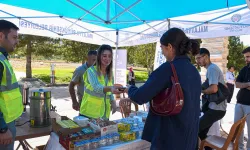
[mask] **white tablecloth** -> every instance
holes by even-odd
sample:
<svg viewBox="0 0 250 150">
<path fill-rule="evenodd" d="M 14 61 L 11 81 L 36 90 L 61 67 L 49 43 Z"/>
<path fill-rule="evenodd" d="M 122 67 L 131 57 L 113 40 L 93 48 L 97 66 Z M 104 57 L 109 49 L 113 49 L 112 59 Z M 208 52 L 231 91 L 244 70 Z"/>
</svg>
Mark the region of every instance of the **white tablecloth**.
<svg viewBox="0 0 250 150">
<path fill-rule="evenodd" d="M 118 143 L 108 146 L 98 148 L 98 150 L 114 150 L 112 149 L 119 150 L 134 150 L 132 149 L 141 150 L 145 150 L 150 149 L 150 145 L 152 145 L 148 142 L 140 139 L 135 140 L 130 142 L 122 142 Z M 52 132 L 46 148 L 46 150 L 65 150 L 65 149 L 59 142 L 59 137 L 53 132 Z"/>
</svg>

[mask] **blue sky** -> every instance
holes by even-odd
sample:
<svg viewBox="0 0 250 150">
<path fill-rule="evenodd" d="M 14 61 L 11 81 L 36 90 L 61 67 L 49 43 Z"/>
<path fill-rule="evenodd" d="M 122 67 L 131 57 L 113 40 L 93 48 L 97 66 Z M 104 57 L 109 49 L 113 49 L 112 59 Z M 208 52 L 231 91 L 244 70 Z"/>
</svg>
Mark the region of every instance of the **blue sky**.
<svg viewBox="0 0 250 150">
<path fill-rule="evenodd" d="M 250 35 L 244 35 L 240 36 L 241 41 L 245 44 L 243 45 L 250 46 Z"/>
</svg>

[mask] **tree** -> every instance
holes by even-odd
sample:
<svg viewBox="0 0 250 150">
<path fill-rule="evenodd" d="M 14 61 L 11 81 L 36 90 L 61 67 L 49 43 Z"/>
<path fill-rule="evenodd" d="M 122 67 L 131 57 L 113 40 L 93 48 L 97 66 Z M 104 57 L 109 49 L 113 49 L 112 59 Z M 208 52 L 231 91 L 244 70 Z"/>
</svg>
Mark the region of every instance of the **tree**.
<svg viewBox="0 0 250 150">
<path fill-rule="evenodd" d="M 26 56 L 26 78 L 32 78 L 32 70 L 31 65 L 32 57 L 32 53 L 42 56 L 47 57 L 51 57 L 56 51 L 58 44 L 56 44 L 60 41 L 58 39 L 54 39 L 46 37 L 37 36 L 29 35 L 19 35 L 19 42 L 18 49 L 22 49 L 22 50 L 26 48 L 26 50 L 24 53 Z"/>
<path fill-rule="evenodd" d="M 196 62 L 195 57 L 196 56 L 194 56 L 190 54 L 189 56 L 191 60 L 191 63 L 195 65 L 200 72 L 201 68 Z M 201 46 L 202 40 L 201 39 L 196 39 Z"/>
<path fill-rule="evenodd" d="M 80 62 L 84 63 L 87 57 L 87 54 L 89 50 L 95 50 L 100 46 L 91 44 L 79 42 L 67 40 L 61 40 L 62 52 L 62 53 L 64 60 L 71 62 Z"/>
<path fill-rule="evenodd" d="M 128 53 L 128 62 L 129 64 L 133 64 L 140 65 L 146 68 L 147 68 L 148 74 L 149 76 L 153 70 L 154 63 L 155 51 L 156 47 L 156 43 L 151 43 L 149 44 L 134 46 L 124 48 L 127 49 Z"/>
<path fill-rule="evenodd" d="M 232 66 L 236 67 L 235 68 L 236 74 L 245 66 L 245 62 L 244 58 L 242 54 L 243 48 L 244 50 L 244 46 L 243 44 L 240 40 L 240 37 L 238 37 L 232 36 L 234 37 L 229 37 L 229 43 L 228 47 L 229 51 L 229 54 L 227 58 L 228 60 L 227 67 Z"/>
</svg>

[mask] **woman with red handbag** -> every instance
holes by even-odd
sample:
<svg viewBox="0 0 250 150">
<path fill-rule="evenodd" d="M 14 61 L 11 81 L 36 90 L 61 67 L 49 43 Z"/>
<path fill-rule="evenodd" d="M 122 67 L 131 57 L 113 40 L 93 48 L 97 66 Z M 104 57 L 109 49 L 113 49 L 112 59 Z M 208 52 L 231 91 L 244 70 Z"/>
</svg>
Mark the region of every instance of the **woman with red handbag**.
<svg viewBox="0 0 250 150">
<path fill-rule="evenodd" d="M 142 139 L 151 142 L 151 150 L 195 150 L 198 135 L 200 108 L 201 82 L 201 78 L 199 72 L 191 62 L 188 54 L 196 55 L 199 51 L 199 43 L 195 40 L 190 40 L 181 29 L 176 28 L 172 28 L 165 33 L 164 33 L 160 40 L 163 55 L 165 56 L 168 61 L 163 64 L 152 73 L 144 85 L 139 88 L 135 86 L 131 86 L 126 89 L 131 100 L 139 104 L 150 102 L 150 110 L 145 125 L 142 137 Z"/>
</svg>

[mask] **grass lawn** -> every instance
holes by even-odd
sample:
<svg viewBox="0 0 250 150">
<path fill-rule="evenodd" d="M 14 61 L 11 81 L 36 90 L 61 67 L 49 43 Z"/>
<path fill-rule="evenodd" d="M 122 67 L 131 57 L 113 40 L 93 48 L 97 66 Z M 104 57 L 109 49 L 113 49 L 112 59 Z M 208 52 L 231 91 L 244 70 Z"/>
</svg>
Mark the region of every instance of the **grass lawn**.
<svg viewBox="0 0 250 150">
<path fill-rule="evenodd" d="M 56 77 L 56 83 L 69 83 L 72 77 L 74 70 L 75 69 L 62 68 L 60 69 L 56 69 L 55 73 Z M 50 68 L 33 68 L 32 71 L 33 77 L 34 77 L 38 78 L 47 83 L 51 82 L 50 81 Z M 138 82 L 143 82 L 147 80 L 148 76 L 147 71 L 144 69 L 134 69 L 134 71 L 137 83 Z M 25 70 L 21 70 L 17 69 L 17 71 L 21 71 L 25 72 Z"/>
<path fill-rule="evenodd" d="M 148 75 L 147 71 L 142 71 L 134 70 L 135 78 L 136 81 L 139 82 L 143 82 L 147 80 L 148 76 Z M 128 74 L 128 71 L 127 72 Z"/>
<path fill-rule="evenodd" d="M 72 77 L 74 70 L 75 69 L 56 69 L 55 72 L 56 79 L 56 83 L 69 83 Z M 50 77 L 51 71 L 50 73 L 50 68 L 34 68 L 36 69 L 32 69 L 32 72 L 33 76 L 42 80 L 47 83 L 51 82 L 50 81 Z"/>
</svg>

